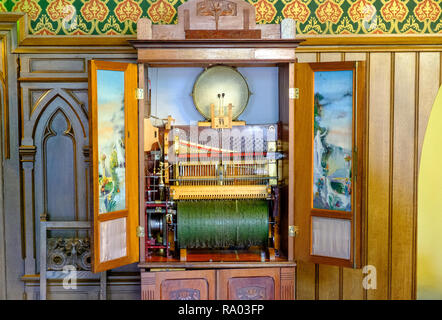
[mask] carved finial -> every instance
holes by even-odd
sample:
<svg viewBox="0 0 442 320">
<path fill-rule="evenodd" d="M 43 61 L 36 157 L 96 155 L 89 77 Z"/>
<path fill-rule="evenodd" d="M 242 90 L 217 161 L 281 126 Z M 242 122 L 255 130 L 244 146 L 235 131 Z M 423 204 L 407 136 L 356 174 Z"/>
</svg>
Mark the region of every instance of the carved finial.
<svg viewBox="0 0 442 320">
<path fill-rule="evenodd" d="M 290 18 L 286 18 L 281 21 L 281 39 L 294 39 L 296 34 L 296 21 Z"/>
<path fill-rule="evenodd" d="M 147 40 L 152 39 L 152 23 L 150 19 L 146 18 L 142 18 L 138 20 L 137 25 L 137 39 L 140 40 Z"/>
</svg>

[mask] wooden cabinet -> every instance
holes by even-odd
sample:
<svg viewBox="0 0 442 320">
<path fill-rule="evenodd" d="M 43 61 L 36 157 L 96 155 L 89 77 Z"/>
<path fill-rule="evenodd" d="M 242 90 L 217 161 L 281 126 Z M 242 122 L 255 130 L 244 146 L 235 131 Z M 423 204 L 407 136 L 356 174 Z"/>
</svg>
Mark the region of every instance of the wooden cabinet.
<svg viewBox="0 0 442 320">
<path fill-rule="evenodd" d="M 191 270 L 189 271 L 170 271 L 148 272 L 141 272 L 141 282 L 142 300 L 215 300 L 215 270 Z"/>
<path fill-rule="evenodd" d="M 173 271 L 141 272 L 141 288 L 143 300 L 258 300 L 294 300 L 295 285 L 294 280 L 295 272 L 295 268 L 292 267 L 288 268 L 262 268 L 240 269 L 203 270 Z"/>
<path fill-rule="evenodd" d="M 92 269 L 96 272 L 138 261 L 141 270 L 182 268 L 182 271 L 156 272 L 142 272 L 142 299 L 225 299 L 229 300 L 258 299 L 265 300 L 294 299 L 294 258 L 351 267 L 358 267 L 361 192 L 356 180 L 360 181 L 362 152 L 356 152 L 362 141 L 362 113 L 355 108 L 364 98 L 354 92 L 364 74 L 353 62 L 340 66 L 325 64 L 301 67 L 295 63 L 295 49 L 302 40 L 277 38 L 245 39 L 192 39 L 162 37 L 158 32 L 153 36 L 129 41 L 137 51 L 138 65 L 104 61 L 91 61 L 89 68 L 90 139 L 93 175 L 94 256 Z M 215 66 L 237 73 L 240 67 L 255 73 L 250 82 L 264 79 L 263 86 L 276 88 L 269 94 L 275 103 L 257 100 L 249 106 L 252 113 L 270 115 L 260 123 L 253 122 L 252 118 L 236 121 L 235 126 L 263 126 L 267 131 L 265 136 L 243 136 L 238 128 L 233 135 L 232 103 L 228 104 L 229 116 L 225 119 L 225 92 L 235 97 L 236 84 L 230 87 L 219 86 L 234 78 L 231 74 L 215 81 L 215 85 L 204 91 L 209 96 L 210 116 L 193 114 L 192 102 L 183 99 L 190 91 L 189 80 Z M 336 118 L 337 127 L 330 131 L 335 140 L 326 140 L 329 133 L 328 123 L 320 125 L 321 109 L 334 99 L 336 91 L 345 102 L 345 130 Z M 333 90 L 315 92 L 315 75 L 313 71 L 334 73 L 324 86 Z M 338 76 L 334 71 L 347 74 L 345 87 L 330 87 Z M 191 10 L 197 1 L 190 0 L 181 9 Z M 192 91 L 193 103 L 200 112 L 194 97 L 197 80 Z M 247 100 L 256 88 L 249 89 L 247 84 Z M 272 70 L 265 77 L 258 69 Z M 215 101 L 220 105 L 215 116 Z M 187 118 L 177 116 L 187 113 Z"/>
</svg>

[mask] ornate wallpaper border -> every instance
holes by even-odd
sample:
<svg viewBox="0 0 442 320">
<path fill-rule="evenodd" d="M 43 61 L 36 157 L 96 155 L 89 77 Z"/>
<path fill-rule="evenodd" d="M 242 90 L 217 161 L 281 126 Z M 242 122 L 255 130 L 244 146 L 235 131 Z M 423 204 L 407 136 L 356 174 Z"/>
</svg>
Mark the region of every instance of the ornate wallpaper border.
<svg viewBox="0 0 442 320">
<path fill-rule="evenodd" d="M 335 35 L 392 34 L 442 34 L 442 0 L 278 0 L 245 0 L 254 5 L 256 9 L 256 19 L 259 24 L 276 23 L 287 17 L 297 20 L 297 33 L 307 35 Z M 172 24 L 177 23 L 177 7 L 186 0 L 0 0 L 0 12 L 24 12 L 28 14 L 28 27 L 30 35 L 136 35 L 136 21 L 141 17 L 148 17 L 156 24 Z"/>
</svg>

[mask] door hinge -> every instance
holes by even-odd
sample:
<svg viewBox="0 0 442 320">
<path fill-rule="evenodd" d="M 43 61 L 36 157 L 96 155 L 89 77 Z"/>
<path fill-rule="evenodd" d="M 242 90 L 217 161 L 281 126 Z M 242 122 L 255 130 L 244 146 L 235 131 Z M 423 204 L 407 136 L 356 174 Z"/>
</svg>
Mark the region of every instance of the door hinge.
<svg viewBox="0 0 442 320">
<path fill-rule="evenodd" d="M 289 228 L 289 236 L 292 237 L 296 237 L 299 233 L 299 228 L 298 226 L 290 225 Z"/>
<path fill-rule="evenodd" d="M 136 91 L 136 96 L 137 100 L 139 100 L 144 99 L 144 89 L 140 88 L 137 88 Z"/>
<path fill-rule="evenodd" d="M 299 99 L 299 88 L 289 88 L 289 99 Z"/>
<path fill-rule="evenodd" d="M 144 227 L 140 226 L 137 226 L 136 231 L 137 238 L 138 237 L 144 237 L 145 235 L 145 231 Z"/>
</svg>

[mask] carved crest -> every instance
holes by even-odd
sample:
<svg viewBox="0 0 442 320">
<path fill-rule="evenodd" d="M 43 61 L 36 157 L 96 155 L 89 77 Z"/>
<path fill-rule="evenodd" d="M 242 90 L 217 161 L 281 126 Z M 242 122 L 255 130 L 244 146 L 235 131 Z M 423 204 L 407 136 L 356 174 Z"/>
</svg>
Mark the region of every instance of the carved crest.
<svg viewBox="0 0 442 320">
<path fill-rule="evenodd" d="M 218 30 L 218 24 L 220 16 L 237 16 L 237 4 L 233 2 L 226 0 L 205 0 L 197 3 L 197 16 L 214 16 L 216 25 L 216 30 Z"/>
<path fill-rule="evenodd" d="M 250 287 L 246 287 L 238 288 L 236 293 L 239 300 L 261 300 L 265 299 L 266 294 L 266 290 L 264 287 L 256 286 L 248 286 Z"/>
<path fill-rule="evenodd" d="M 180 289 L 172 291 L 169 293 L 170 300 L 200 300 L 200 291 L 196 289 L 187 288 L 185 289 Z"/>
</svg>

